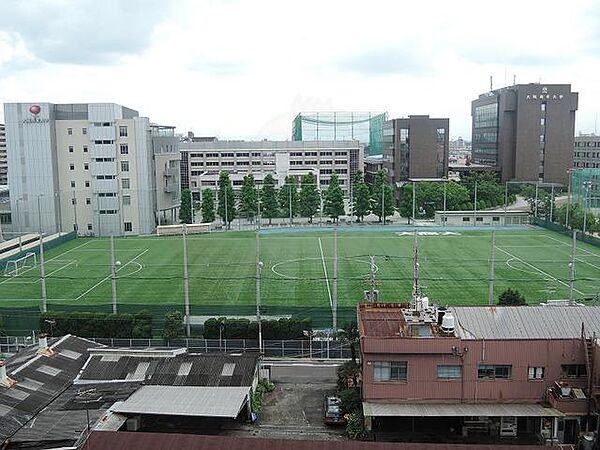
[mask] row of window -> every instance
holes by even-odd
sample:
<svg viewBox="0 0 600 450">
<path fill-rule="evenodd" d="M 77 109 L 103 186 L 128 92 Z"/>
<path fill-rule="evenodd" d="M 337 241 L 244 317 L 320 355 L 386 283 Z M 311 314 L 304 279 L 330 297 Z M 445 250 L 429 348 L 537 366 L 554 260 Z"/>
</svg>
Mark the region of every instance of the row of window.
<svg viewBox="0 0 600 450">
<path fill-rule="evenodd" d="M 132 223 L 130 222 L 124 222 L 124 231 L 127 232 L 131 232 L 132 230 Z M 88 231 L 92 231 L 93 229 L 93 225 L 90 223 L 87 224 L 87 229 Z"/>
<path fill-rule="evenodd" d="M 405 361 L 375 361 L 373 364 L 373 378 L 375 382 L 396 381 L 406 381 L 408 372 L 408 363 Z M 512 376 L 512 365 L 498 365 L 478 364 L 477 375 L 478 379 L 510 379 Z M 462 367 L 459 365 L 437 365 L 437 378 L 441 380 L 453 380 L 462 378 Z M 566 378 L 582 378 L 587 376 L 586 366 L 577 364 L 570 364 L 566 365 L 561 365 L 561 377 Z M 528 367 L 528 380 L 539 380 L 544 379 L 545 373 L 545 367 Z"/>
<path fill-rule="evenodd" d="M 574 155 L 575 157 L 596 158 L 600 158 L 600 152 L 575 152 Z"/>
<path fill-rule="evenodd" d="M 120 198 L 122 198 L 122 202 L 123 206 L 127 206 L 131 205 L 131 196 L 127 195 L 124 195 Z M 98 193 L 97 196 L 102 198 L 107 197 L 117 197 L 117 193 Z M 91 205 L 91 198 L 87 197 L 85 200 L 86 205 Z M 76 198 L 72 198 L 71 201 L 72 205 L 76 205 L 77 203 Z"/>
<path fill-rule="evenodd" d="M 129 178 L 121 178 L 121 187 L 124 189 L 130 189 L 131 187 L 131 183 Z M 116 175 L 98 175 L 94 177 L 98 180 L 109 180 L 116 179 Z M 76 182 L 73 180 L 71 180 L 70 183 L 71 188 L 76 188 Z M 90 181 L 85 180 L 85 187 L 88 188 L 90 187 Z"/>
<path fill-rule="evenodd" d="M 191 158 L 242 158 L 247 158 L 249 157 L 258 158 L 262 156 L 273 156 L 273 152 L 223 152 L 219 153 L 215 152 L 209 152 L 205 153 L 190 153 Z M 323 151 L 319 152 L 313 151 L 307 151 L 305 152 L 289 152 L 290 157 L 299 157 L 306 156 L 304 157 L 329 156 L 348 156 L 348 151 L 338 151 L 334 152 L 330 151 Z"/>
<path fill-rule="evenodd" d="M 584 162 L 574 162 L 574 167 L 579 168 L 600 168 L 600 162 L 596 163 Z"/>
<path fill-rule="evenodd" d="M 125 155 L 129 154 L 128 148 L 128 144 L 120 144 L 120 154 Z M 70 153 L 74 153 L 74 146 L 69 145 L 71 146 L 68 146 L 68 152 Z M 85 145 L 82 147 L 83 153 L 88 153 L 88 147 L 89 146 Z M 94 141 L 96 144 L 101 143 L 112 143 L 112 141 Z"/>
<path fill-rule="evenodd" d="M 120 165 L 122 173 L 123 172 L 129 172 L 129 161 L 120 161 Z M 96 158 L 95 161 L 98 162 L 114 162 L 114 158 Z M 75 166 L 74 162 L 69 164 L 69 168 L 72 172 L 73 171 L 75 170 Z M 84 170 L 89 170 L 89 162 L 88 164 L 87 162 L 83 164 L 84 168 Z"/>
<path fill-rule="evenodd" d="M 128 133 L 127 126 L 119 126 L 119 136 L 122 137 L 127 137 Z M 110 122 L 94 122 L 93 125 L 97 127 L 108 127 L 114 125 Z M 67 135 L 70 135 L 69 136 L 73 135 L 73 128 L 69 127 L 68 129 L 67 127 Z M 81 130 L 82 135 L 87 135 L 87 127 L 83 127 Z"/>
<path fill-rule="evenodd" d="M 600 141 L 586 141 L 584 142 L 575 142 L 575 147 L 600 147 Z"/>
</svg>

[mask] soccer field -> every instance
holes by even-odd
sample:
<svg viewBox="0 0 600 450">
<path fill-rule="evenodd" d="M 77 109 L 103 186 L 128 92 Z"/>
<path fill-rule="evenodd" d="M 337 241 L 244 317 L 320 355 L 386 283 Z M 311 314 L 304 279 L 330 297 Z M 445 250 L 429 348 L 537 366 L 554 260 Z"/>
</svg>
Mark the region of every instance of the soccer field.
<svg viewBox="0 0 600 450">
<path fill-rule="evenodd" d="M 303 231 L 268 230 L 260 234 L 260 258 L 263 262 L 261 295 L 266 311 L 295 313 L 303 309 L 329 317 L 333 287 L 333 234 L 331 230 Z M 229 232 L 188 236 L 190 295 L 193 315 L 228 314 L 250 314 L 255 301 L 256 247 L 255 234 L 250 232 Z M 425 231 L 418 237 L 421 285 L 425 294 L 435 303 L 451 305 L 487 305 L 491 231 Z M 363 298 L 363 291 L 369 288 L 369 256 L 375 256 L 376 281 L 381 301 L 409 301 L 412 285 L 412 233 L 399 230 L 342 229 L 338 234 L 338 303 L 340 307 L 351 307 Z M 495 297 L 508 287 L 519 289 L 530 303 L 568 298 L 571 243 L 568 237 L 548 230 L 532 228 L 496 232 Z M 131 312 L 135 305 L 183 307 L 182 236 L 132 237 L 115 239 L 116 259 L 121 262 L 117 272 L 117 303 Z M 109 311 L 112 297 L 110 273 L 110 240 L 101 238 L 79 238 L 46 252 L 46 266 L 48 309 L 89 309 Z M 0 308 L 38 307 L 41 293 L 39 265 L 14 276 L 0 277 Z M 577 241 L 575 296 L 579 299 L 597 297 L 600 290 L 600 249 Z"/>
</svg>

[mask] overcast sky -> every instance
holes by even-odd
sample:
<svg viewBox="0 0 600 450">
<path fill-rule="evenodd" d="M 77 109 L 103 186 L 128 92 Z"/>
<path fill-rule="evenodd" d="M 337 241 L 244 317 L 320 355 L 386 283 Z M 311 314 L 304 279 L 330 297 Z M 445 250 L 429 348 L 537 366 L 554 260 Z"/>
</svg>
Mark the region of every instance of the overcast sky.
<svg viewBox="0 0 600 450">
<path fill-rule="evenodd" d="M 222 139 L 290 139 L 293 116 L 301 110 L 388 111 L 391 118 L 419 114 L 450 118 L 451 137 L 471 137 L 470 101 L 488 89 L 492 74 L 495 88 L 511 83 L 515 74 L 517 82 L 570 83 L 580 94 L 576 131 L 593 132 L 600 107 L 600 2 L 588 0 L 450 1 L 304 0 L 298 3 L 282 0 L 0 0 L 0 102 L 114 102 L 131 107 L 158 123 L 176 125 L 180 133 L 191 129 L 198 135 L 215 135 Z"/>
</svg>

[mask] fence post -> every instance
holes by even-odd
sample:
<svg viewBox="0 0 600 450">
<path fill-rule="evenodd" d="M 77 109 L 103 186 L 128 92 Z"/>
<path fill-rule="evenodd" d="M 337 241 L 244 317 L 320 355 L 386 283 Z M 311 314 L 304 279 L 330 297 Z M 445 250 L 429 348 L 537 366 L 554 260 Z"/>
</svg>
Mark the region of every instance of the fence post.
<svg viewBox="0 0 600 450">
<path fill-rule="evenodd" d="M 304 358 L 304 340 L 301 340 L 301 357 Z"/>
<path fill-rule="evenodd" d="M 243 351 L 245 354 L 246 348 L 246 339 L 243 339 Z"/>
<path fill-rule="evenodd" d="M 207 340 L 205 339 L 204 339 L 205 353 L 209 353 L 208 352 Z"/>
<path fill-rule="evenodd" d="M 111 347 L 114 347 L 114 338 L 111 338 Z"/>
<path fill-rule="evenodd" d="M 284 345 L 284 340 L 281 340 L 281 355 L 283 358 L 285 354 Z"/>
<path fill-rule="evenodd" d="M 222 340 L 224 341 L 224 351 L 226 354 L 227 350 L 227 339 Z"/>
</svg>

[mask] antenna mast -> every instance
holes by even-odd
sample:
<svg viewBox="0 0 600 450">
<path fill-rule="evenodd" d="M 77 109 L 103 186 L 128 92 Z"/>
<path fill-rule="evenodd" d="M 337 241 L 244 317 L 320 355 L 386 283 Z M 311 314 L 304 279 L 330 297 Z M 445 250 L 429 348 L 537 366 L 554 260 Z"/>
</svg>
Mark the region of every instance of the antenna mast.
<svg viewBox="0 0 600 450">
<path fill-rule="evenodd" d="M 418 244 L 417 233 L 416 229 L 414 233 L 413 254 L 413 289 L 411 305 L 411 309 L 419 309 L 421 301 L 421 291 L 419 283 L 419 273 L 418 250 Z"/>
</svg>

